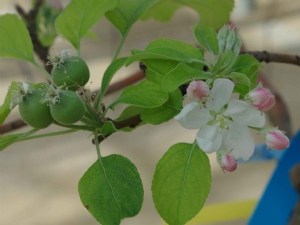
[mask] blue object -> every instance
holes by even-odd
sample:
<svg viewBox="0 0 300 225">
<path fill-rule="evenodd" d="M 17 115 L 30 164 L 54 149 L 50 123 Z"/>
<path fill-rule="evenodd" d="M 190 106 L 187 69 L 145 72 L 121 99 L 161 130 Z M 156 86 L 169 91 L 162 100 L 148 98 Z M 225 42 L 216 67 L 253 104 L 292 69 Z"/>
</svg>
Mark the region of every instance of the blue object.
<svg viewBox="0 0 300 225">
<path fill-rule="evenodd" d="M 279 160 L 276 168 L 255 210 L 252 216 L 249 221 L 248 225 L 287 225 L 297 201 L 300 199 L 290 180 L 290 172 L 293 166 L 300 163 L 300 132 L 299 132 L 293 139 L 289 148 L 287 149 Z"/>
<path fill-rule="evenodd" d="M 285 152 L 286 151 L 281 151 L 269 149 L 266 145 L 267 144 L 258 144 L 255 146 L 255 150 L 253 155 L 248 162 L 254 161 L 269 160 L 279 160 Z"/>
</svg>

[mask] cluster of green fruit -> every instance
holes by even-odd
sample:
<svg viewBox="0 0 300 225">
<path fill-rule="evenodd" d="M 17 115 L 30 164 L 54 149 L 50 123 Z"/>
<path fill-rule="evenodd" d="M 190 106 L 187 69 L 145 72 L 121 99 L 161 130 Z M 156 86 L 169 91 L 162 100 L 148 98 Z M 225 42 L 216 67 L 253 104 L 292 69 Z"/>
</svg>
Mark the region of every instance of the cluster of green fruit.
<svg viewBox="0 0 300 225">
<path fill-rule="evenodd" d="M 60 124 L 67 125 L 73 124 L 81 119 L 85 112 L 85 102 L 80 96 L 77 91 L 85 85 L 88 81 L 90 76 L 88 67 L 82 58 L 75 56 L 64 55 L 53 58 L 51 61 L 53 68 L 51 72 L 51 84 L 35 84 L 21 83 L 20 87 L 18 104 L 21 117 L 25 123 L 34 128 L 40 129 L 45 128 L 55 121 Z"/>
</svg>

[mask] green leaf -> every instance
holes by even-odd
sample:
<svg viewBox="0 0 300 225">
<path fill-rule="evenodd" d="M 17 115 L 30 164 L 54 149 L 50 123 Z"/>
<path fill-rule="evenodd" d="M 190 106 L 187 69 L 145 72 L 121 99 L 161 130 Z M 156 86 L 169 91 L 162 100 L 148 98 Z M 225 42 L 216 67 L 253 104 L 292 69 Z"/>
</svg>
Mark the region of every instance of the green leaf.
<svg viewBox="0 0 300 225">
<path fill-rule="evenodd" d="M 249 78 L 244 74 L 237 72 L 233 72 L 226 76 L 226 77 L 232 80 L 235 84 L 235 92 L 239 93 L 243 96 L 245 96 L 250 90 L 251 83 Z"/>
<path fill-rule="evenodd" d="M 204 71 L 195 69 L 188 65 L 184 63 L 179 63 L 174 69 L 167 73 L 163 80 L 162 81 L 162 89 L 171 92 L 175 90 L 181 85 L 189 81 L 196 79 L 205 79 L 209 78 L 210 75 Z"/>
<path fill-rule="evenodd" d="M 230 50 L 236 58 L 237 57 L 238 57 L 240 52 L 241 46 L 241 41 L 237 33 L 237 30 L 233 28 L 232 28 L 228 25 L 224 25 L 220 31 L 218 33 L 219 51 L 220 54 Z"/>
<path fill-rule="evenodd" d="M 144 60 L 142 61 L 146 66 L 147 67 L 146 72 L 145 74 L 147 79 L 150 81 L 158 84 L 161 85 L 163 79 L 168 72 L 172 70 L 177 66 L 179 62 L 170 60 L 165 60 L 152 59 L 148 60 Z"/>
<path fill-rule="evenodd" d="M 0 125 L 3 124 L 5 120 L 11 111 L 11 105 L 13 96 L 19 91 L 19 86 L 18 82 L 13 81 L 9 87 L 4 102 L 0 107 Z"/>
<path fill-rule="evenodd" d="M 138 107 L 134 106 L 129 106 L 127 107 L 126 107 L 118 117 L 116 120 L 117 121 L 127 120 L 128 119 L 132 117 L 136 116 L 140 114 L 142 109 Z"/>
<path fill-rule="evenodd" d="M 72 0 L 67 6 L 64 10 L 57 18 L 55 24 L 56 30 L 68 40 L 76 49 L 80 49 L 80 40 L 91 28 L 106 12 L 115 8 L 118 4 L 118 0 L 91 0 L 87 1 L 79 0 Z"/>
<path fill-rule="evenodd" d="M 115 121 L 116 121 L 117 125 L 121 123 L 121 124 L 125 122 L 123 121 L 131 120 L 132 122 L 132 118 L 134 118 L 138 117 L 143 109 L 135 106 L 130 106 L 126 107 Z M 142 121 L 137 126 L 131 127 L 125 127 L 119 130 L 121 130 L 125 132 L 129 132 L 138 127 L 139 126 L 146 124 Z"/>
<path fill-rule="evenodd" d="M 224 75 L 228 73 L 228 72 L 232 70 L 232 68 L 236 61 L 238 56 L 234 54 L 231 50 L 228 50 L 219 55 L 217 62 L 216 62 L 211 71 L 212 71 L 213 74 L 224 74 Z"/>
<path fill-rule="evenodd" d="M 211 172 L 208 158 L 205 153 L 198 148 L 196 144 L 179 143 L 174 145 L 169 149 L 158 163 L 156 167 L 152 185 L 152 194 L 156 209 L 164 220 L 170 225 L 182 225 L 193 218 L 202 208 L 210 190 L 211 182 Z"/>
<path fill-rule="evenodd" d="M 246 75 L 249 79 L 251 83 L 250 88 L 251 89 L 257 86 L 257 76 L 258 72 L 261 67 L 261 64 L 257 59 L 250 55 L 244 54 L 243 55 L 239 55 L 239 56 L 236 61 L 232 68 L 233 73 L 234 72 L 238 72 Z"/>
<path fill-rule="evenodd" d="M 101 135 L 103 135 L 105 137 L 114 133 L 118 130 L 115 126 L 113 122 L 111 121 L 105 121 L 102 127 L 101 128 Z"/>
<path fill-rule="evenodd" d="M 37 34 L 39 40 L 43 46 L 48 47 L 52 45 L 57 35 L 55 28 L 55 20 L 56 18 L 59 14 L 61 10 L 57 10 L 59 9 L 53 7 L 48 4 L 42 4 L 39 10 L 36 18 Z"/>
<path fill-rule="evenodd" d="M 82 203 L 95 218 L 99 222 L 103 225 L 119 225 L 121 220 L 125 218 L 135 216 L 140 211 L 143 201 L 143 188 L 141 179 L 135 165 L 126 158 L 120 155 L 111 155 L 96 161 L 86 172 L 80 180 L 78 189 Z"/>
<path fill-rule="evenodd" d="M 0 151 L 4 150 L 6 148 L 17 141 L 23 134 L 9 134 L 11 135 L 0 136 Z"/>
<path fill-rule="evenodd" d="M 217 33 L 212 28 L 206 27 L 202 27 L 196 26 L 195 31 L 194 29 L 194 34 L 201 47 L 205 49 L 210 52 L 214 53 L 216 55 L 218 54 L 219 50 L 217 35 Z"/>
<path fill-rule="evenodd" d="M 134 86 L 131 86 L 123 90 L 123 91 L 120 96 L 111 106 L 112 107 L 119 103 L 123 103 L 139 107 L 146 108 L 155 108 L 160 106 L 164 104 L 168 99 L 168 93 L 161 90 L 160 86 L 156 84 L 146 80 L 145 80 L 140 83 Z"/>
<path fill-rule="evenodd" d="M 108 88 L 113 77 L 118 70 L 120 70 L 121 67 L 123 67 L 127 59 L 127 57 L 123 57 L 125 58 L 121 58 L 117 59 L 114 61 L 109 65 L 104 73 L 102 80 L 100 91 L 100 98 L 101 100 L 104 96 Z"/>
<path fill-rule="evenodd" d="M 12 14 L 6 14 L 1 16 L 0 17 L 0 57 L 9 58 L 15 58 L 25 60 L 34 63 L 34 54 L 33 47 L 29 33 L 25 25 L 16 15 Z"/>
<path fill-rule="evenodd" d="M 160 21 L 168 21 L 172 17 L 176 10 L 180 8 L 185 6 L 189 7 L 194 10 L 199 14 L 199 25 L 211 27 L 217 29 L 224 25 L 224 23 L 228 22 L 230 14 L 234 7 L 234 0 L 221 0 L 223 1 L 217 0 L 161 0 L 146 12 L 143 19 L 148 19 L 153 18 Z"/>
<path fill-rule="evenodd" d="M 123 36 L 127 36 L 126 35 L 134 23 L 143 15 L 145 11 L 151 7 L 154 3 L 158 1 L 159 0 L 120 0 L 119 3 L 118 7 L 106 13 L 106 16 L 112 23 L 120 32 Z"/>
<path fill-rule="evenodd" d="M 21 141 L 25 139 L 37 131 L 39 130 L 35 129 L 34 129 L 27 132 L 15 134 L 11 134 L 2 136 L 0 136 L 0 151 L 4 150 L 6 148 L 12 144 L 16 142 Z"/>
<path fill-rule="evenodd" d="M 140 61 L 146 59 L 155 59 L 172 60 L 182 62 L 191 63 L 195 62 L 203 64 L 203 54 L 201 50 L 187 43 L 178 40 L 166 39 L 160 39 L 152 42 L 148 45 L 144 51 L 133 51 L 133 55 L 129 58 L 126 64 L 129 64 L 135 61 Z"/>
<path fill-rule="evenodd" d="M 177 88 L 177 90 L 169 94 L 169 100 L 161 106 L 156 108 L 150 109 L 144 109 L 141 113 L 141 119 L 145 122 L 157 125 L 158 124 L 165 122 L 173 118 L 173 117 L 179 113 L 182 107 L 182 102 L 183 98 L 181 93 Z"/>
</svg>

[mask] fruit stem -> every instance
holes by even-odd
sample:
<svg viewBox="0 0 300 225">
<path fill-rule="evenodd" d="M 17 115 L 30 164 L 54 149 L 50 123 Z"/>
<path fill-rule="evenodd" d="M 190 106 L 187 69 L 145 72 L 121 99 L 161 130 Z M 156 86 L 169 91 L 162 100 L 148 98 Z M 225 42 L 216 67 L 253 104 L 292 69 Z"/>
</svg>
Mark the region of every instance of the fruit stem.
<svg viewBox="0 0 300 225">
<path fill-rule="evenodd" d="M 66 125 L 55 122 L 53 123 L 59 126 L 72 129 L 79 130 L 93 131 L 94 129 L 94 127 L 92 127 L 81 125 Z"/>
</svg>

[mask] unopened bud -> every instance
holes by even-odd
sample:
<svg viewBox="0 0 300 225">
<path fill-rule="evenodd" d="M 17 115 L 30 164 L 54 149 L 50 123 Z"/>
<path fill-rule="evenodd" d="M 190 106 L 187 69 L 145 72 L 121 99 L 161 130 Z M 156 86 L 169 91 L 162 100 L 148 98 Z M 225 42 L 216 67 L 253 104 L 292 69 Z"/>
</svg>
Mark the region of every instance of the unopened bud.
<svg viewBox="0 0 300 225">
<path fill-rule="evenodd" d="M 218 158 L 218 162 L 220 166 L 224 172 L 232 172 L 236 170 L 237 168 L 237 163 L 232 154 L 228 153 L 224 153 L 226 154 L 219 155 Z"/>
<path fill-rule="evenodd" d="M 250 103 L 256 108 L 261 111 L 267 111 L 271 109 L 275 104 L 275 96 L 267 89 L 263 87 L 259 87 L 255 89 L 249 92 L 251 93 L 248 94 L 250 101 Z"/>
<path fill-rule="evenodd" d="M 268 132 L 267 131 L 266 138 L 266 145 L 270 148 L 276 150 L 283 150 L 289 147 L 290 143 L 289 139 L 282 131 L 278 130 L 272 130 Z"/>
<path fill-rule="evenodd" d="M 200 80 L 196 81 L 192 81 L 187 88 L 187 97 L 192 99 L 201 100 L 209 95 L 210 91 L 209 86 L 203 81 Z"/>
</svg>

